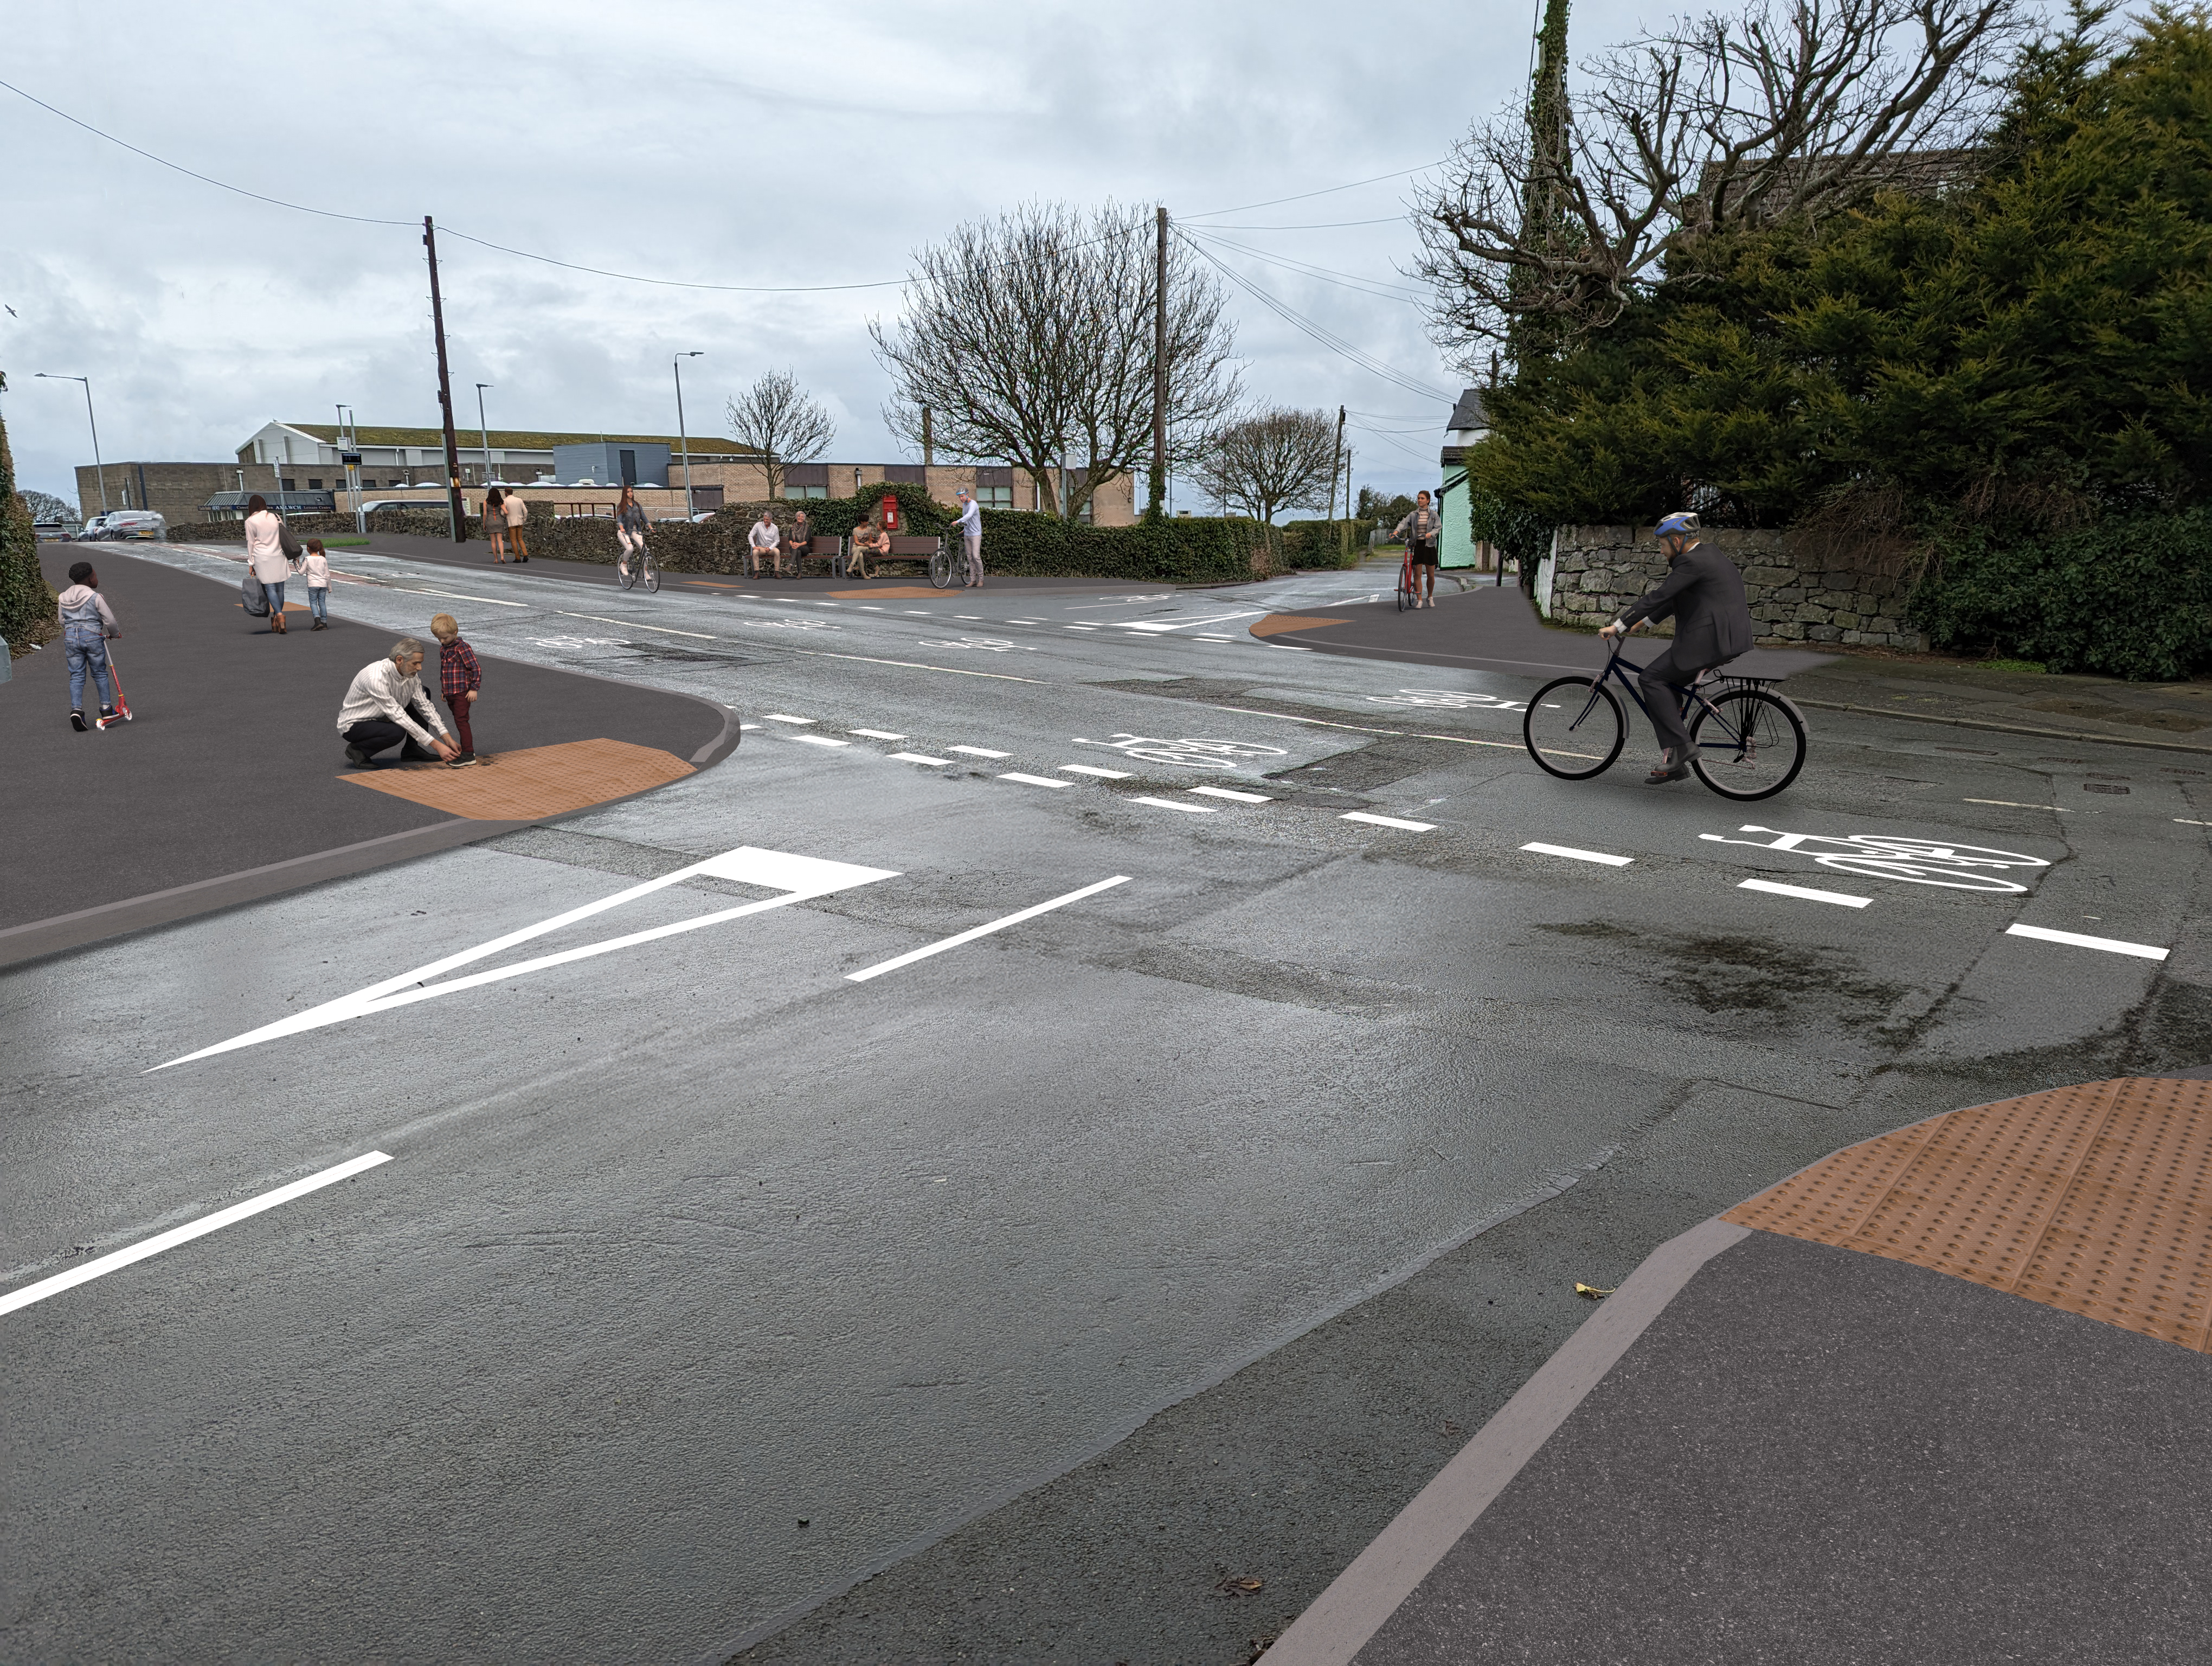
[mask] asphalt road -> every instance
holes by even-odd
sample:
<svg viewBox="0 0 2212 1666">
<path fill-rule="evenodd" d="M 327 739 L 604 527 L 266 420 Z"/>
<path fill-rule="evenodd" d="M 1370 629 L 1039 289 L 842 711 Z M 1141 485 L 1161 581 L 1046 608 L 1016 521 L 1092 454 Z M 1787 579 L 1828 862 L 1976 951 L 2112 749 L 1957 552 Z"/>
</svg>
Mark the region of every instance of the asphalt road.
<svg viewBox="0 0 2212 1666">
<path fill-rule="evenodd" d="M 2199 913 L 2212 776 L 2158 755 L 1821 714 L 1800 785 L 1752 807 L 1629 768 L 1574 786 L 1535 771 L 1516 739 L 1528 678 L 1322 655 L 1243 634 L 1252 617 L 1374 597 L 1370 575 L 1327 575 L 1228 591 L 852 599 L 745 592 L 637 593 L 342 553 L 333 611 L 394 633 L 453 611 L 482 653 L 617 675 L 738 706 L 756 728 L 717 769 L 595 815 L 0 974 L 9 1110 L 0 1135 L 0 1296 L 356 1159 L 388 1158 L 140 1262 L 3 1313 L 0 1657 L 585 1660 L 1241 1662 L 1301 1608 L 1584 1315 L 1571 1281 L 1610 1285 L 1657 1242 L 1841 1144 L 1939 1110 L 2064 1081 L 2212 1059 Z M 750 852 L 447 970 L 436 964 L 730 852 Z M 2172 952 L 2167 959 L 2009 933 L 2017 924 Z M 945 938 L 1052 903 L 1007 928 L 878 971 Z M 234 562 L 177 549 L 168 560 L 234 582 Z M 1747 879 L 1863 901 L 1743 889 Z"/>
</svg>

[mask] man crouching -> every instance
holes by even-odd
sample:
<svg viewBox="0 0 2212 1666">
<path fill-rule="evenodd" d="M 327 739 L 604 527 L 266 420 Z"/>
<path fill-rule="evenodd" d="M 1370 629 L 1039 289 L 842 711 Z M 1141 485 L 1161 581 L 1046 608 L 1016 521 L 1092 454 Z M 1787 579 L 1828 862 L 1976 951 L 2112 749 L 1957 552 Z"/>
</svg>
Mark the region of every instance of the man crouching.
<svg viewBox="0 0 2212 1666">
<path fill-rule="evenodd" d="M 358 767 L 377 767 L 371 762 L 376 754 L 400 744 L 399 762 L 444 760 L 449 763 L 459 757 L 459 748 L 451 741 L 434 703 L 419 682 L 424 653 L 419 641 L 409 637 L 393 643 L 387 658 L 371 663 L 353 678 L 336 723 L 344 742 L 346 760 Z"/>
</svg>

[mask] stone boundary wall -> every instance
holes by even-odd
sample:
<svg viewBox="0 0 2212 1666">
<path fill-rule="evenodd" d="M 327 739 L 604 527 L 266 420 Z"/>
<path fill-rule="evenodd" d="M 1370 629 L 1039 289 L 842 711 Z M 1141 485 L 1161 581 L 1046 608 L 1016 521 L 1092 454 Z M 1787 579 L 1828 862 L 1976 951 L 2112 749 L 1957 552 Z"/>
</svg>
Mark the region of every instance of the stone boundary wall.
<svg viewBox="0 0 2212 1666">
<path fill-rule="evenodd" d="M 1908 587 L 1902 578 L 1837 567 L 1833 550 L 1784 531 L 1707 530 L 1700 540 L 1728 555 L 1742 572 L 1759 643 L 1768 645 L 1837 644 L 1927 651 L 1928 639 L 1905 621 Z M 1662 580 L 1667 566 L 1650 526 L 1565 526 L 1555 530 L 1552 550 L 1539 564 L 1534 595 L 1540 614 L 1556 623 L 1595 627 L 1606 623 Z M 1651 627 L 1657 635 L 1672 635 L 1672 623 Z"/>
</svg>

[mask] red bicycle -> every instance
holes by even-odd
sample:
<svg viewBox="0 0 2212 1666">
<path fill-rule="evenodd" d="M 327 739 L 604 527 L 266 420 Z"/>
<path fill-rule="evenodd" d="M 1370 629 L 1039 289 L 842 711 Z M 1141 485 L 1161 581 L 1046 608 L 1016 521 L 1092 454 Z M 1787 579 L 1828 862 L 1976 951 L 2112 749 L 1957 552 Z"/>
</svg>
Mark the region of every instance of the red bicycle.
<svg viewBox="0 0 2212 1666">
<path fill-rule="evenodd" d="M 1395 594 L 1397 611 L 1401 612 L 1415 605 L 1418 601 L 1412 545 L 1409 542 L 1404 551 Z"/>
</svg>

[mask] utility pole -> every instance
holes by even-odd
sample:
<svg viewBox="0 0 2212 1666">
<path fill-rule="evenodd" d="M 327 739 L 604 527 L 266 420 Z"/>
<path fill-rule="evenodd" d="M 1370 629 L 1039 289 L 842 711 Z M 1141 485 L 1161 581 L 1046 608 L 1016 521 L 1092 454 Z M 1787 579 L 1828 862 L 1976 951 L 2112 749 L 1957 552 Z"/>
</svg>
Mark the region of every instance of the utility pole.
<svg viewBox="0 0 2212 1666">
<path fill-rule="evenodd" d="M 339 419 L 338 446 L 341 463 L 345 471 L 349 492 L 352 499 L 357 533 L 366 533 L 365 517 L 361 493 L 359 471 L 361 461 L 351 407 L 342 404 L 334 406 Z"/>
<path fill-rule="evenodd" d="M 1338 532 L 1336 511 L 1336 491 L 1339 476 L 1342 469 L 1343 435 L 1346 412 L 1340 404 L 1337 420 L 1332 469 L 1328 516 L 1332 528 L 1332 538 L 1341 550 L 1342 539 Z M 1348 520 L 1350 506 L 1347 495 L 1346 508 Z"/>
<path fill-rule="evenodd" d="M 451 406 L 449 372 L 432 217 L 425 216 L 423 241 L 427 251 L 438 369 L 438 393 L 441 416 L 452 537 L 456 544 L 465 543 L 465 513 L 461 491 L 454 419 Z"/>
<path fill-rule="evenodd" d="M 46 373 L 34 373 L 34 379 L 68 380 L 79 381 L 84 386 L 93 447 L 95 453 L 95 471 L 100 483 L 102 513 L 107 513 L 109 508 L 104 471 L 98 442 L 96 424 L 88 377 L 56 375 Z"/>
<path fill-rule="evenodd" d="M 1167 289 L 1169 216 L 1163 204 L 1156 210 L 1156 249 L 1153 391 L 1153 447 L 1149 483 L 1148 514 L 1156 517 L 1162 514 L 1166 487 L 1167 416 Z"/>
<path fill-rule="evenodd" d="M 496 385 L 478 383 L 474 385 L 477 392 L 483 462 L 483 483 L 488 487 L 492 478 L 491 449 L 489 441 L 488 421 L 485 416 L 483 391 Z"/>
<path fill-rule="evenodd" d="M 686 502 L 687 522 L 696 512 L 689 466 L 688 443 L 681 392 L 681 362 L 683 358 L 703 356 L 703 350 L 678 353 L 672 361 L 679 430 L 679 447 L 681 452 Z"/>
</svg>

